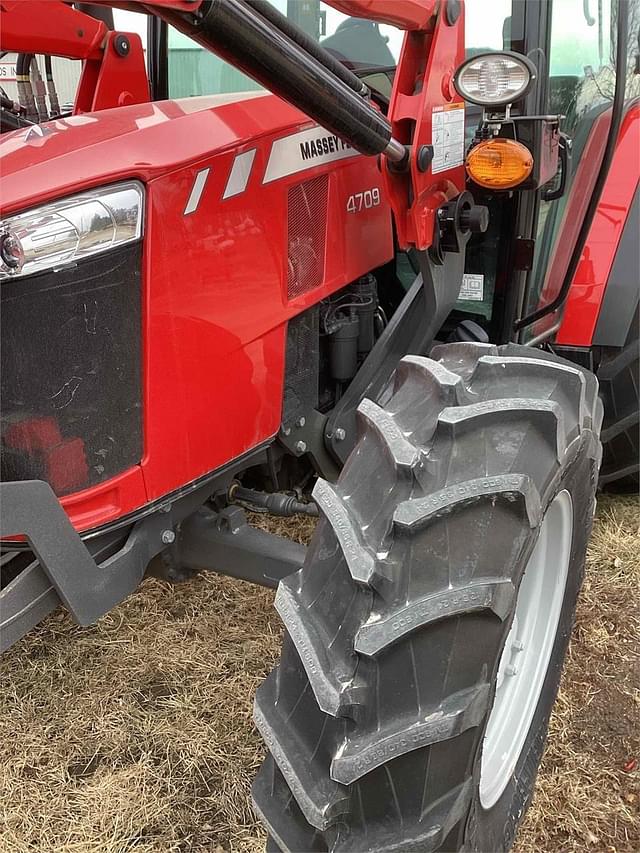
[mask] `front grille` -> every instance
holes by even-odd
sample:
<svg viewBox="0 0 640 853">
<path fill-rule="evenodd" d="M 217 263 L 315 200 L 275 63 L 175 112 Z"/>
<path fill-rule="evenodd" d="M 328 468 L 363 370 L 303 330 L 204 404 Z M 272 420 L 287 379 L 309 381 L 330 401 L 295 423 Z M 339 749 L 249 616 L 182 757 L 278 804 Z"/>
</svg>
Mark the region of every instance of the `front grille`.
<svg viewBox="0 0 640 853">
<path fill-rule="evenodd" d="M 289 299 L 293 299 L 306 293 L 322 284 L 324 279 L 327 220 L 328 173 L 291 187 L 288 193 L 288 260 L 287 293 Z"/>
<path fill-rule="evenodd" d="M 282 421 L 285 427 L 290 426 L 301 416 L 318 406 L 319 348 L 319 306 L 314 306 L 306 311 L 290 320 L 288 324 L 287 334 L 284 393 Z"/>
<path fill-rule="evenodd" d="M 119 247 L 64 269 L 4 281 L 0 293 L 1 421 L 0 472 L 3 480 L 45 479 L 60 496 L 103 482 L 140 461 L 142 453 L 141 372 L 141 243 Z"/>
</svg>

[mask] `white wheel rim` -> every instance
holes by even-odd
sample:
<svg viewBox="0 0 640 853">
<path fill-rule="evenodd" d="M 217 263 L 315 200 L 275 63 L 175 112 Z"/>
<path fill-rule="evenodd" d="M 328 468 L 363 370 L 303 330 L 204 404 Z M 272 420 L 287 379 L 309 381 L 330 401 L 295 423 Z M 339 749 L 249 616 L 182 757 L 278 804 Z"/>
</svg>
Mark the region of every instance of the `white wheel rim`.
<svg viewBox="0 0 640 853">
<path fill-rule="evenodd" d="M 495 698 L 488 722 L 483 744 L 479 792 L 482 808 L 489 809 L 499 800 L 514 772 L 532 722 L 544 683 L 555 640 L 564 598 L 570 560 L 573 520 L 572 501 L 568 492 L 564 490 L 554 498 L 543 519 L 537 543 L 526 567 L 517 597 L 514 618 L 500 661 Z"/>
</svg>

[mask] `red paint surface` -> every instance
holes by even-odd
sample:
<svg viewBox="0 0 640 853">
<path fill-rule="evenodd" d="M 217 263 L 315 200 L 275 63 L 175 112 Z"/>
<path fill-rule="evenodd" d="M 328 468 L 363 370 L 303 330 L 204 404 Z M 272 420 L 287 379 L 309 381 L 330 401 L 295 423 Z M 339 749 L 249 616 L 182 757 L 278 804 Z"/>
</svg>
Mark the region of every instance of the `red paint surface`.
<svg viewBox="0 0 640 853">
<path fill-rule="evenodd" d="M 393 257 L 391 210 L 386 202 L 357 214 L 346 213 L 349 195 L 384 185 L 375 159 L 354 156 L 265 184 L 261 183 L 272 142 L 314 124 L 304 115 L 273 95 L 227 103 L 220 97 L 107 108 L 145 99 L 136 66 L 133 83 L 104 71 L 113 60 L 110 41 L 103 51 L 102 24 L 75 43 L 72 29 L 56 30 L 62 44 L 44 49 L 62 55 L 87 57 L 74 117 L 45 124 L 43 137 L 20 130 L 3 136 L 0 146 L 3 180 L 2 211 L 5 215 L 96 186 L 132 177 L 147 184 L 143 273 L 143 376 L 144 454 L 140 464 L 101 485 L 61 499 L 77 529 L 86 530 L 114 520 L 201 477 L 273 436 L 280 426 L 287 319 Z M 407 121 L 416 119 L 415 145 L 431 144 L 431 111 L 448 100 L 441 88 L 463 56 L 463 25 L 444 26 L 441 15 L 433 31 L 407 34 L 390 113 L 401 140 L 408 134 Z M 288 187 L 328 172 L 329 176 L 325 270 L 323 282 L 310 293 L 290 301 L 286 298 Z M 418 172 L 414 164 L 407 178 L 388 174 L 387 181 L 403 245 L 430 245 L 436 207 L 465 187 L 462 166 L 439 175 Z M 378 0 L 376 17 L 414 31 L 430 27 L 435 0 Z M 257 149 L 249 184 L 243 195 L 221 199 L 235 154 L 251 148 Z M 207 167 L 211 172 L 197 212 L 184 217 L 184 209 L 198 171 Z M 193 10 L 200 4 L 165 0 L 154 5 Z M 60 2 L 39 3 L 45 16 L 59 14 Z M 370 0 L 357 0 L 362 13 L 373 10 Z M 420 95 L 413 95 L 418 79 L 423 83 Z M 414 202 L 407 212 L 409 183 Z"/>
<path fill-rule="evenodd" d="M 325 0 L 328 4 L 350 16 L 366 18 L 382 23 L 390 24 L 405 30 L 421 30 L 426 28 L 430 19 L 437 7 L 437 0 Z"/>
<path fill-rule="evenodd" d="M 0 33 L 0 45 L 3 50 L 14 52 L 42 53 L 80 59 L 99 59 L 102 53 L 102 47 L 107 29 L 104 23 L 75 9 L 59 0 L 2 0 L 2 27 Z"/>
<path fill-rule="evenodd" d="M 610 170 L 569 295 L 557 341 L 563 345 L 586 346 L 591 345 L 604 295 L 616 252 L 640 176 L 640 106 L 635 105 L 628 112 L 624 119 Z"/>
<path fill-rule="evenodd" d="M 140 36 L 134 33 L 121 33 L 109 32 L 105 40 L 103 52 L 99 60 L 88 60 L 84 62 L 74 105 L 74 113 L 82 113 L 147 102 L 151 100 L 144 53 Z M 129 51 L 124 57 L 118 54 L 114 45 L 123 36 L 127 38 L 129 45 Z"/>
<path fill-rule="evenodd" d="M 358 156 L 315 167 L 263 185 L 262 180 L 273 140 L 314 125 L 307 117 L 270 94 L 227 104 L 219 97 L 137 105 L 48 123 L 46 136 L 27 141 L 24 129 L 3 136 L 0 146 L 3 166 L 3 215 L 97 185 L 135 177 L 147 184 L 143 270 L 143 374 L 144 454 L 141 464 L 94 488 L 61 499 L 79 531 L 110 522 L 205 475 L 273 436 L 279 429 L 282 405 L 286 320 L 393 256 L 390 208 L 385 202 L 356 214 L 346 213 L 349 195 L 383 185 L 375 159 Z M 289 187 L 329 172 L 325 276 L 320 286 L 295 300 L 287 301 L 287 200 Z M 223 201 L 222 197 L 236 153 L 254 148 L 256 153 L 246 192 Z M 197 212 L 184 216 L 184 210 L 199 169 L 211 169 Z"/>
</svg>

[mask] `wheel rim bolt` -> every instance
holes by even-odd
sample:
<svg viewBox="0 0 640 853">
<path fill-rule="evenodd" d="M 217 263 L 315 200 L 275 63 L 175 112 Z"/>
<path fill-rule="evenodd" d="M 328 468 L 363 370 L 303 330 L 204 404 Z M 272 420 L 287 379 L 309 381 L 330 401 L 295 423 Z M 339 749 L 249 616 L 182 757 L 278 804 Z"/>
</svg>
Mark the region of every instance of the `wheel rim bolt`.
<svg viewBox="0 0 640 853">
<path fill-rule="evenodd" d="M 517 666 L 513 665 L 508 665 L 505 672 L 507 676 L 514 676 L 517 674 L 518 670 Z"/>
<path fill-rule="evenodd" d="M 520 640 L 518 639 L 513 642 L 512 647 L 513 651 L 517 652 L 521 652 L 524 648 L 524 643 Z"/>
</svg>

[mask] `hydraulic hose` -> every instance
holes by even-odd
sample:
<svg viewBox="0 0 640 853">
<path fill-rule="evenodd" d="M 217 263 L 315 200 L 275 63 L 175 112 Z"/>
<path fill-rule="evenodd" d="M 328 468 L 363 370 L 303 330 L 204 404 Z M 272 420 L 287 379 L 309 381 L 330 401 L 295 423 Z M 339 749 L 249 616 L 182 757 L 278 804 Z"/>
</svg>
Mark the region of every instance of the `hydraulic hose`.
<svg viewBox="0 0 640 853">
<path fill-rule="evenodd" d="M 39 122 L 46 122 L 49 118 L 46 101 L 46 91 L 45 84 L 42 78 L 36 58 L 34 56 L 31 61 L 31 67 L 30 69 L 33 74 L 35 86 L 35 99 Z"/>
<path fill-rule="evenodd" d="M 10 98 L 9 98 L 4 90 L 0 88 L 0 108 L 11 111 L 17 115 L 21 115 L 21 108 L 19 103 L 15 102 Z"/>
<path fill-rule="evenodd" d="M 94 18 L 103 22 L 109 30 L 114 30 L 114 22 L 113 11 L 111 8 L 87 2 L 78 2 L 73 5 L 80 11 Z"/>
<path fill-rule="evenodd" d="M 24 108 L 26 116 L 30 121 L 37 122 L 39 118 L 34 97 L 30 76 L 30 70 L 33 54 L 26 53 L 18 54 L 16 65 L 17 88 L 20 105 Z"/>
<path fill-rule="evenodd" d="M 229 489 L 229 500 L 233 502 L 239 501 L 250 508 L 269 512 L 275 515 L 287 517 L 298 514 L 302 514 L 315 517 L 319 515 L 318 506 L 312 502 L 306 503 L 298 500 L 293 496 L 282 493 L 267 493 L 245 488 L 234 482 Z"/>
<path fill-rule="evenodd" d="M 50 107 L 52 116 L 56 116 L 60 114 L 60 107 L 56 88 L 52 70 L 52 65 L 51 56 L 45 54 L 45 73 L 47 89 L 49 97 Z"/>
<path fill-rule="evenodd" d="M 22 116 L 9 109 L 4 106 L 5 99 L 0 100 L 0 133 L 11 131 L 22 128 L 32 126 L 32 123 Z"/>
</svg>

